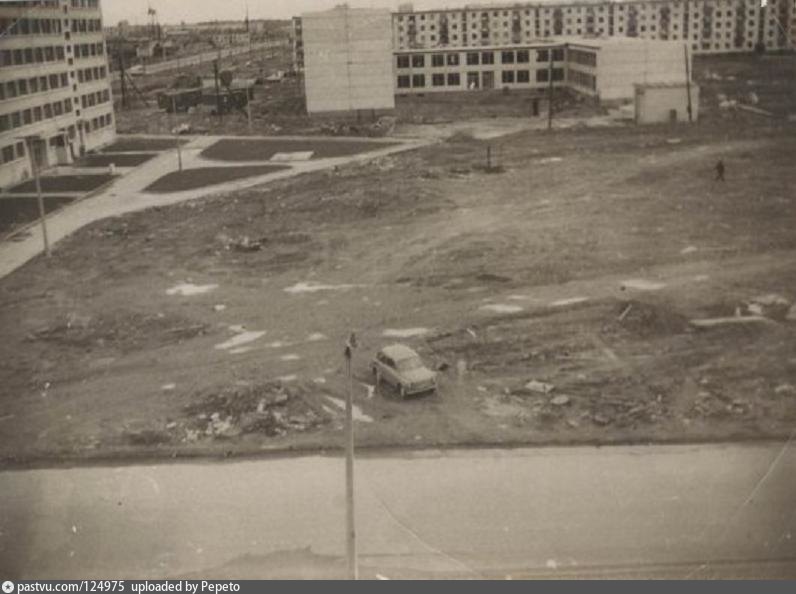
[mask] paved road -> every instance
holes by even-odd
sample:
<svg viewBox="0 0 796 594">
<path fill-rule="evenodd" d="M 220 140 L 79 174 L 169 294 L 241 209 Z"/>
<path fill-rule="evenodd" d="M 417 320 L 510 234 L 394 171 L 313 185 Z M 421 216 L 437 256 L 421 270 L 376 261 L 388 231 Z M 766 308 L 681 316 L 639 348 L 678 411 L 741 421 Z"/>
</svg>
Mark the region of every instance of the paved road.
<svg viewBox="0 0 796 594">
<path fill-rule="evenodd" d="M 151 74 L 175 70 L 191 65 L 195 65 L 212 61 L 218 58 L 224 58 L 244 54 L 251 51 L 254 52 L 265 49 L 277 50 L 285 46 L 268 42 L 264 43 L 255 43 L 251 45 L 239 46 L 201 53 L 146 65 L 145 70 L 145 74 Z M 113 71 L 112 76 L 114 81 L 119 81 L 119 71 Z"/>
<path fill-rule="evenodd" d="M 357 463 L 358 528 L 363 577 L 457 576 L 516 577 L 796 577 L 796 447 L 781 444 L 533 449 L 506 451 L 429 452 L 403 456 L 362 458 Z M 342 574 L 343 461 L 335 457 L 310 457 L 246 462 L 19 471 L 0 473 L 0 574 L 5 578 L 174 577 L 316 577 Z"/>
</svg>

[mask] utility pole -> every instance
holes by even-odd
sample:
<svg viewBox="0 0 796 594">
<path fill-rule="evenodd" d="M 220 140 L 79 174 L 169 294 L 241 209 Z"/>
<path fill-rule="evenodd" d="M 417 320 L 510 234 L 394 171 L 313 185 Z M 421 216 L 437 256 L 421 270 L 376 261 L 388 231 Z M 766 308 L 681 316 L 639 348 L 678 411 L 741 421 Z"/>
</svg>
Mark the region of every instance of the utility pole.
<svg viewBox="0 0 796 594">
<path fill-rule="evenodd" d="M 547 129 L 552 130 L 553 107 L 553 95 L 554 91 L 553 78 L 553 60 L 554 50 L 550 47 L 549 54 L 549 69 L 548 73 L 549 79 L 548 102 L 549 100 L 548 118 L 548 122 Z"/>
<path fill-rule="evenodd" d="M 183 169 L 181 150 L 181 145 L 178 132 L 174 125 L 175 123 L 177 110 L 176 109 L 176 97 L 172 93 L 171 99 L 171 103 L 172 109 L 170 118 L 172 131 L 175 136 L 175 141 L 178 158 L 178 166 L 180 173 Z"/>
<path fill-rule="evenodd" d="M 118 52 L 118 61 L 120 73 L 121 88 L 122 100 L 122 107 L 126 109 L 128 105 L 127 96 L 125 64 L 123 54 L 123 46 L 120 45 L 120 48 Z"/>
<path fill-rule="evenodd" d="M 684 43 L 685 74 L 686 76 L 687 104 L 687 111 L 688 115 L 689 123 L 693 123 L 693 112 L 691 91 L 690 74 L 690 68 L 688 50 L 688 45 Z"/>
<path fill-rule="evenodd" d="M 345 346 L 345 353 L 348 381 L 348 391 L 346 401 L 346 417 L 345 421 L 346 443 L 346 536 L 348 571 L 348 577 L 352 580 L 358 580 L 355 521 L 354 490 L 354 438 L 353 415 L 353 387 L 352 364 L 353 351 L 357 346 L 356 335 L 352 332 Z"/>
<path fill-rule="evenodd" d="M 219 118 L 219 122 L 223 121 L 223 116 L 222 111 L 220 90 L 219 83 L 219 69 L 218 58 L 214 62 L 214 75 L 215 85 L 216 101 L 217 115 Z"/>
<path fill-rule="evenodd" d="M 46 223 L 46 216 L 41 187 L 39 170 L 35 155 L 33 150 L 34 142 L 38 143 L 41 139 L 36 136 L 26 136 L 24 140 L 31 164 L 32 172 L 34 176 L 37 199 L 45 253 L 48 258 L 51 257 L 51 253 Z"/>
</svg>

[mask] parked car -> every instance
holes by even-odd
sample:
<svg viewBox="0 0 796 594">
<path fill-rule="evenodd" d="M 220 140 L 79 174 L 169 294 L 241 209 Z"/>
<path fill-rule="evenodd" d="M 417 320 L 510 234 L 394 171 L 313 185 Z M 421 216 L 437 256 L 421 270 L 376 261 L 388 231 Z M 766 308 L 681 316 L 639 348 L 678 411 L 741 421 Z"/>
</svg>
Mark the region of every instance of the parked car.
<svg viewBox="0 0 796 594">
<path fill-rule="evenodd" d="M 436 374 L 424 365 L 419 355 L 412 349 L 404 345 L 396 344 L 385 347 L 377 353 L 371 365 L 375 383 L 377 387 L 383 382 L 393 386 L 402 398 L 412 395 L 437 390 Z"/>
</svg>

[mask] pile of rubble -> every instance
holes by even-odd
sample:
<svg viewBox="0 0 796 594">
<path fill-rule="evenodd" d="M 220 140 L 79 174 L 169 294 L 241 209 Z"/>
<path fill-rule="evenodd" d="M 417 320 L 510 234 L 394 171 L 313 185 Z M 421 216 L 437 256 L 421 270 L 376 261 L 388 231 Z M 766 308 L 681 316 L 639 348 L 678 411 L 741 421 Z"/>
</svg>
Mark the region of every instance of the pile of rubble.
<svg viewBox="0 0 796 594">
<path fill-rule="evenodd" d="M 326 424 L 330 419 L 322 408 L 315 409 L 309 405 L 301 388 L 285 386 L 278 381 L 261 384 L 239 384 L 216 393 L 206 394 L 197 402 L 184 408 L 189 417 L 184 424 L 172 423 L 170 428 L 184 434 L 182 442 L 194 442 L 203 439 L 226 439 L 248 434 L 263 434 L 269 437 L 283 436 L 291 432 L 305 432 Z"/>
</svg>

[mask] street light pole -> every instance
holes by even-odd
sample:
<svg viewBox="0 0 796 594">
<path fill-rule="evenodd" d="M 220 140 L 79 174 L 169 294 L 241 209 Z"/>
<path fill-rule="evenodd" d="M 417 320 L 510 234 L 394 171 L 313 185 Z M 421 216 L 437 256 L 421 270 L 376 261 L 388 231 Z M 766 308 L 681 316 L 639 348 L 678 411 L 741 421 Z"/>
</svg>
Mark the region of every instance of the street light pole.
<svg viewBox="0 0 796 594">
<path fill-rule="evenodd" d="M 46 223 L 46 216 L 42 193 L 38 165 L 33 150 L 33 143 L 40 141 L 39 137 L 29 136 L 24 139 L 31 164 L 32 172 L 34 176 L 38 207 L 43 239 L 45 253 L 47 257 L 51 257 L 51 253 Z"/>
<path fill-rule="evenodd" d="M 358 580 L 355 520 L 354 491 L 354 439 L 353 416 L 353 387 L 352 364 L 353 349 L 357 346 L 356 335 L 352 332 L 345 346 L 345 356 L 347 365 L 348 391 L 346 401 L 346 417 L 345 421 L 346 441 L 346 535 L 348 570 L 348 577 L 352 580 Z"/>
</svg>

